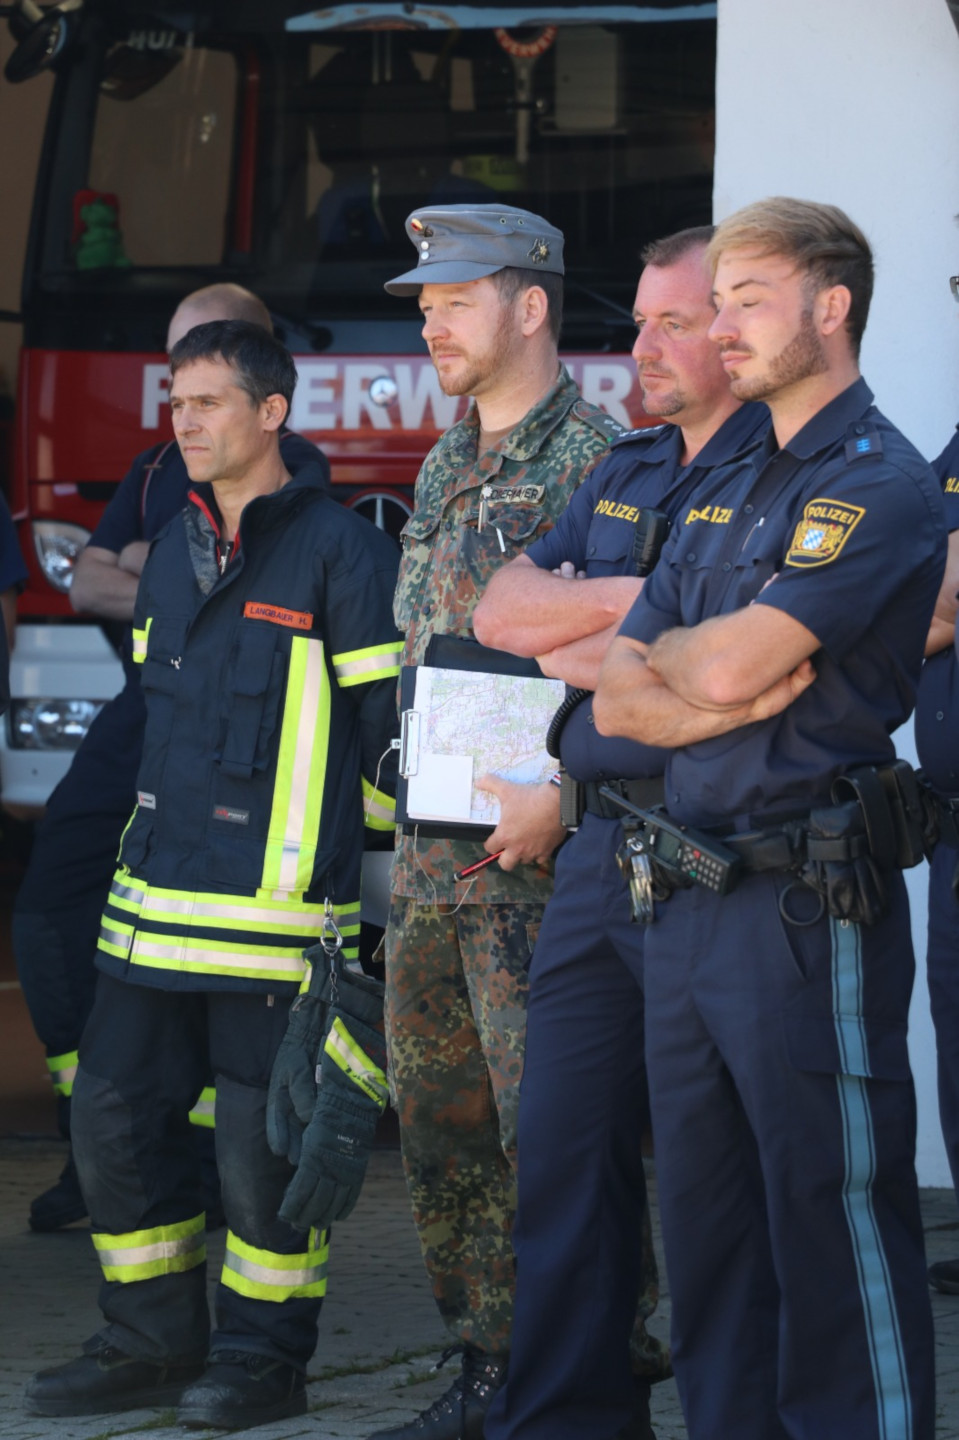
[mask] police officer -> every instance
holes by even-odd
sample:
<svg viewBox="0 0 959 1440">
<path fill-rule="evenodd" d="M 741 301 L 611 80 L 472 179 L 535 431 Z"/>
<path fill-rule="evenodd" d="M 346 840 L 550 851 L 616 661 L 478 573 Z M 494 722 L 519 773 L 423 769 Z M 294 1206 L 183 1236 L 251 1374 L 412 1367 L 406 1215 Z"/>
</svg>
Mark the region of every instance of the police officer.
<svg viewBox="0 0 959 1440">
<path fill-rule="evenodd" d="M 173 439 L 144 451 L 134 461 L 77 562 L 70 593 L 73 609 L 125 625 L 121 653 L 125 686 L 98 714 L 65 776 L 51 796 L 13 907 L 12 937 L 21 983 L 35 1029 L 46 1049 L 48 1066 L 57 1099 L 59 1129 L 69 1139 L 70 1104 L 80 1036 L 92 1005 L 96 974 L 94 962 L 101 916 L 115 866 L 120 837 L 133 809 L 145 717 L 138 670 L 132 660 L 130 628 L 139 577 L 151 542 L 186 503 L 189 480 L 179 448 Z M 272 332 L 270 313 L 259 298 L 236 284 L 216 284 L 191 293 L 178 305 L 168 328 L 167 351 L 195 325 L 219 319 L 243 319 Z M 71 1156 L 56 1184 L 31 1202 L 29 1221 L 35 1231 L 57 1230 L 87 1214 Z M 317 464 L 328 479 L 328 462 L 312 443 L 286 432 L 281 442 L 285 466 L 294 474 L 302 465 Z M 208 1200 L 215 1201 L 216 1171 L 205 1141 L 200 1141 L 208 1179 Z M 194 1122 L 205 1128 L 213 1122 L 209 1095 L 194 1110 Z"/>
<path fill-rule="evenodd" d="M 30 1410 L 47 1415 L 92 1414 L 178 1400 L 181 1424 L 241 1428 L 305 1411 L 304 1372 L 315 1345 L 329 1249 L 325 1232 L 305 1233 L 277 1218 L 293 1168 L 270 1153 L 264 1131 L 267 1087 L 293 999 L 308 973 L 303 951 L 335 924 L 344 938 L 343 957 L 355 960 L 364 816 L 374 823 L 393 808 L 387 785 L 399 647 L 390 612 L 396 569 L 395 548 L 386 536 L 330 499 L 319 463 L 288 476 L 278 440 L 296 382 L 292 357 L 258 325 L 228 320 L 195 326 L 171 351 L 171 403 L 175 433 L 191 480 L 190 503 L 155 540 L 141 578 L 134 617 L 133 655 L 141 670 L 147 717 L 135 810 L 125 832 L 100 931 L 96 1000 L 82 1039 L 73 1100 L 73 1145 L 103 1275 L 100 1300 L 106 1323 L 77 1360 L 35 1376 L 26 1395 Z M 212 1062 L 216 1085 L 217 1148 L 228 1231 L 209 1360 L 204 1225 L 187 1117 Z"/>
<path fill-rule="evenodd" d="M 699 832 L 683 843 L 644 821 L 641 834 L 672 894 L 657 910 L 645 946 L 646 1043 L 661 1210 L 673 1306 L 673 1360 L 690 1438 L 816 1435 L 817 1440 L 873 1440 L 894 1435 L 931 1440 L 935 1426 L 933 1340 L 914 1164 L 915 1106 L 905 1038 L 913 968 L 906 890 L 895 866 L 921 855 L 907 769 L 897 765 L 889 735 L 909 714 L 947 547 L 941 497 L 929 467 L 873 405 L 856 358 L 872 289 L 872 257 L 863 234 L 835 207 L 779 198 L 747 207 L 720 224 L 710 248 L 717 315 L 711 330 L 738 398 L 767 400 L 774 424 L 756 464 L 733 494 L 696 496 L 604 661 L 593 711 L 600 731 L 673 746 L 665 779 L 667 815 Z"/>
<path fill-rule="evenodd" d="M 534 954 L 519 1124 L 516 1302 L 508 1382 L 487 1419 L 485 1436 L 549 1436 L 551 1440 L 590 1440 L 622 1433 L 635 1404 L 627 1343 L 636 1306 L 646 1199 L 642 1155 L 637 1140 L 647 1124 L 642 1038 L 642 928 L 631 923 L 626 883 L 617 864 L 622 811 L 599 792 L 601 782 L 643 805 L 661 803 L 664 751 L 596 734 L 590 696 L 605 649 L 653 563 L 650 530 L 684 511 L 707 478 L 727 466 L 735 472 L 770 424 L 767 407 L 735 400 L 708 331 L 714 317 L 704 253 L 713 229 L 699 226 L 648 246 L 633 310 L 639 332 L 633 350 L 647 413 L 668 423 L 620 438 L 572 499 L 553 530 L 493 578 L 476 612 L 476 632 L 483 642 L 538 656 L 543 669 L 580 685 L 560 735 L 562 763 L 585 814 L 557 858 L 556 881 Z"/>
<path fill-rule="evenodd" d="M 959 576 L 959 438 L 956 434 L 932 466 L 941 484 L 950 536 L 946 571 L 929 633 L 916 706 L 916 743 L 925 778 L 933 788 L 938 804 L 938 839 L 930 867 L 927 972 L 931 1009 L 936 1035 L 940 1121 L 954 1184 L 959 1197 L 959 888 L 959 759 L 956 736 L 959 719 L 959 663 L 957 659 L 955 627 Z M 928 1271 L 930 1282 L 941 1292 L 959 1295 L 959 1259 L 936 1262 Z"/>
<path fill-rule="evenodd" d="M 386 1015 L 405 1169 L 423 1254 L 441 1315 L 462 1354 L 460 1373 L 442 1398 L 408 1425 L 380 1433 L 383 1440 L 479 1440 L 490 1397 L 504 1380 L 512 1317 L 514 1176 L 517 1090 L 522 1063 L 529 958 L 551 884 L 550 853 L 563 837 L 552 798 L 535 791 L 526 804 L 504 805 L 496 837 L 502 858 L 461 882 L 454 873 L 486 855 L 481 843 L 402 836 L 392 871 L 387 947 Z M 416 268 L 387 283 L 390 293 L 418 297 L 424 335 L 444 393 L 475 397 L 466 416 L 444 435 L 426 458 L 417 481 L 413 515 L 406 527 L 394 615 L 405 636 L 404 662 L 422 664 L 433 633 L 469 637 L 476 603 L 492 573 L 550 527 L 620 427 L 582 397 L 557 357 L 562 301 L 563 235 L 536 214 L 497 205 L 424 207 L 407 218 L 407 232 L 419 256 Z"/>
</svg>

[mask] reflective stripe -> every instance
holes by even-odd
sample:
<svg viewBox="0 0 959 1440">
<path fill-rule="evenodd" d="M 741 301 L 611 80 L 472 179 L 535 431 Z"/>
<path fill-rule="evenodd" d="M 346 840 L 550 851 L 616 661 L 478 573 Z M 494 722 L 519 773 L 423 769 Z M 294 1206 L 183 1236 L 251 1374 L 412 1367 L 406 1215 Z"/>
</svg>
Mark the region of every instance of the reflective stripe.
<svg viewBox="0 0 959 1440">
<path fill-rule="evenodd" d="M 368 828 L 384 831 L 395 829 L 395 800 L 384 792 L 378 790 L 363 777 L 361 777 L 364 811 L 364 823 Z"/>
<path fill-rule="evenodd" d="M 293 636 L 272 808 L 262 876 L 262 889 L 304 892 L 312 882 L 316 842 L 319 833 L 328 753 L 330 721 L 330 694 L 322 641 Z"/>
<path fill-rule="evenodd" d="M 349 1031 L 341 1019 L 337 1015 L 328 1033 L 324 1048 L 325 1052 L 360 1090 L 383 1110 L 389 1097 L 386 1076 L 383 1070 L 377 1067 Z"/>
<path fill-rule="evenodd" d="M 155 969 L 177 968 L 186 972 L 232 975 L 243 978 L 253 978 L 300 983 L 305 968 L 300 952 L 288 949 L 248 946 L 229 941 L 219 942 L 177 937 L 152 938 L 148 933 L 137 931 L 129 958 L 132 963 Z"/>
<path fill-rule="evenodd" d="M 224 1286 L 251 1298 L 280 1303 L 296 1297 L 321 1297 L 325 1294 L 329 1250 L 328 1231 L 310 1231 L 308 1251 L 298 1254 L 285 1254 L 255 1249 L 228 1230 L 221 1281 Z"/>
<path fill-rule="evenodd" d="M 205 1217 L 203 1213 L 184 1222 L 117 1235 L 94 1231 L 92 1238 L 106 1280 L 128 1283 L 167 1274 L 184 1272 L 202 1265 L 206 1258 Z"/>
<path fill-rule="evenodd" d="M 118 908 L 135 912 L 145 918 L 175 923 L 178 917 L 203 920 L 202 928 L 293 930 L 312 932 L 321 930 L 324 913 L 324 903 L 307 902 L 284 891 L 276 891 L 272 901 L 262 893 L 255 896 L 224 895 L 213 892 L 190 892 L 154 887 L 132 880 L 126 873 L 120 872 L 114 878 L 110 892 L 110 902 Z M 334 914 L 339 928 L 348 930 L 352 920 L 358 930 L 360 905 L 359 901 L 334 905 Z"/>
<path fill-rule="evenodd" d="M 134 627 L 132 631 L 132 657 L 135 663 L 142 664 L 146 657 L 148 645 L 148 639 L 153 617 L 148 617 L 144 630 L 139 630 Z"/>
<path fill-rule="evenodd" d="M 389 643 L 334 655 L 332 661 L 338 684 L 343 688 L 380 679 L 395 677 L 399 674 L 402 651 L 401 641 L 394 641 Z"/>
<path fill-rule="evenodd" d="M 299 984 L 308 971 L 301 953 L 315 942 L 322 924 L 324 907 L 283 891 L 244 896 L 189 892 L 149 887 L 121 867 L 114 878 L 101 925 L 99 948 L 108 955 L 151 969 L 176 969 L 187 973 L 217 975 Z M 334 916 L 344 940 L 344 960 L 357 959 L 360 928 L 360 901 L 334 905 Z M 239 932 L 247 938 L 220 936 L 226 930 Z M 182 928 L 187 934 L 167 933 Z"/>
<path fill-rule="evenodd" d="M 841 1063 L 850 1073 L 837 1074 L 837 1091 L 842 1124 L 845 1166 L 843 1203 L 857 1273 L 877 1411 L 879 1440 L 913 1440 L 914 1420 L 898 1313 L 888 1262 L 875 1213 L 873 1194 L 876 1170 L 876 1152 L 868 1090 L 868 1059 L 862 1015 L 863 982 L 860 926 L 831 919 L 834 1020 Z"/>
<path fill-rule="evenodd" d="M 134 933 L 133 927 L 119 926 L 114 921 L 112 927 L 107 925 L 104 920 L 101 924 L 98 941 L 98 947 L 108 953 L 123 959 L 127 959 L 129 955 Z"/>
<path fill-rule="evenodd" d="M 212 1086 L 203 1088 L 196 1103 L 189 1112 L 189 1120 L 191 1124 L 206 1128 L 215 1128 L 215 1105 L 216 1089 Z"/>
<path fill-rule="evenodd" d="M 73 1083 L 76 1076 L 78 1057 L 76 1050 L 58 1056 L 48 1057 L 46 1062 L 55 1093 L 60 1096 L 69 1097 L 72 1093 Z"/>
</svg>

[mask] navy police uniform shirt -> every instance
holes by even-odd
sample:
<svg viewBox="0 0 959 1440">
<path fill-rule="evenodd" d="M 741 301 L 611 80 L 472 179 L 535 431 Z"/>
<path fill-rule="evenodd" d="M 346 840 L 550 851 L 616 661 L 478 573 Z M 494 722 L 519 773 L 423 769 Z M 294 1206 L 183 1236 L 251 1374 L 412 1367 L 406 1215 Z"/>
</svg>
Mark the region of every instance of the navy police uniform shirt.
<svg viewBox="0 0 959 1440">
<path fill-rule="evenodd" d="M 916 707 L 915 727 L 918 756 L 926 777 L 940 793 L 949 796 L 959 796 L 959 661 L 955 643 L 929 657 L 923 664 Z M 959 529 L 959 433 L 956 433 L 932 466 L 942 486 L 947 525 L 950 532 Z"/>
<path fill-rule="evenodd" d="M 683 437 L 678 426 L 670 424 L 632 432 L 614 442 L 608 455 L 594 468 L 552 530 L 529 547 L 526 553 L 540 568 L 554 570 L 566 559 L 590 578 L 636 574 L 633 547 L 641 506 L 663 510 L 673 523 L 686 501 L 713 471 L 738 469 L 769 427 L 769 413 L 765 404 L 749 403 L 728 417 L 690 464 L 682 466 Z M 588 697 L 576 708 L 564 726 L 560 747 L 563 764 L 570 774 L 580 781 L 659 776 L 663 772 L 668 751 L 619 737 L 602 737 L 593 725 L 592 698 Z"/>
<path fill-rule="evenodd" d="M 780 715 L 671 752 L 666 772 L 666 803 L 671 814 L 688 823 L 742 828 L 827 801 L 832 780 L 853 765 L 887 763 L 895 755 L 890 736 L 913 709 L 924 644 L 946 560 L 946 525 L 940 490 L 929 464 L 872 404 L 870 388 L 860 379 L 824 407 L 780 450 L 771 431 L 757 453 L 755 472 L 744 471 L 735 490 L 697 495 L 676 529 L 656 570 L 621 627 L 621 633 L 648 644 L 674 625 L 689 627 L 755 602 L 779 608 L 812 631 L 822 646 L 813 656 L 816 680 Z"/>
</svg>

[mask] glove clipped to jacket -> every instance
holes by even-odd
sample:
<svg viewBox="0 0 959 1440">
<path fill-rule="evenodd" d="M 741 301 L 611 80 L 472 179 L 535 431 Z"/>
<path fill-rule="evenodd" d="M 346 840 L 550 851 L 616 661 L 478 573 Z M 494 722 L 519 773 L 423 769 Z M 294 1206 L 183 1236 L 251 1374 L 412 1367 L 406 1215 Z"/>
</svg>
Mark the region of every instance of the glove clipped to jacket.
<svg viewBox="0 0 959 1440">
<path fill-rule="evenodd" d="M 328 1026 L 331 992 L 331 972 L 329 963 L 321 945 L 306 954 L 314 959 L 309 990 L 298 995 L 291 1006 L 287 1031 L 276 1055 L 269 1084 L 266 1115 L 267 1142 L 274 1154 L 287 1158 L 295 1166 L 300 1160 L 303 1134 L 313 1115 L 316 1102 L 316 1075 L 319 1052 Z"/>
<path fill-rule="evenodd" d="M 278 1054 L 268 1097 L 267 1130 L 270 1147 L 298 1165 L 280 1206 L 279 1217 L 299 1230 L 321 1229 L 350 1215 L 359 1196 L 373 1143 L 377 1121 L 387 1104 L 386 1053 L 382 1025 L 384 985 L 368 976 L 344 967 L 339 953 L 331 956 L 319 946 L 307 956 L 315 961 L 310 991 L 293 1005 L 288 1033 Z M 313 1102 L 306 1118 L 303 1058 L 316 1034 L 317 1010 L 308 1020 L 302 1000 L 313 999 L 314 986 L 317 1005 L 325 1009 L 325 1023 L 311 1058 Z M 293 1138 L 301 1123 L 306 1127 Z"/>
</svg>

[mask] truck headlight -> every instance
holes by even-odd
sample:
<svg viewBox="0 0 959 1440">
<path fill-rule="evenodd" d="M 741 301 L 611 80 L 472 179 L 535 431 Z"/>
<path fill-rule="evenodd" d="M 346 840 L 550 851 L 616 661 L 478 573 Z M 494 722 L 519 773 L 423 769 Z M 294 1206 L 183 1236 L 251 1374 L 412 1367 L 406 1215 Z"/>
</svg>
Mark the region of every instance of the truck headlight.
<svg viewBox="0 0 959 1440">
<path fill-rule="evenodd" d="M 89 700 L 45 698 L 13 699 L 8 714 L 8 725 L 11 749 L 75 751 L 80 745 L 104 702 Z"/>
<path fill-rule="evenodd" d="M 45 578 L 58 591 L 67 592 L 71 586 L 75 564 L 79 554 L 90 539 L 90 532 L 86 528 L 72 523 L 55 521 L 34 521 L 31 528 L 37 557 Z"/>
</svg>

